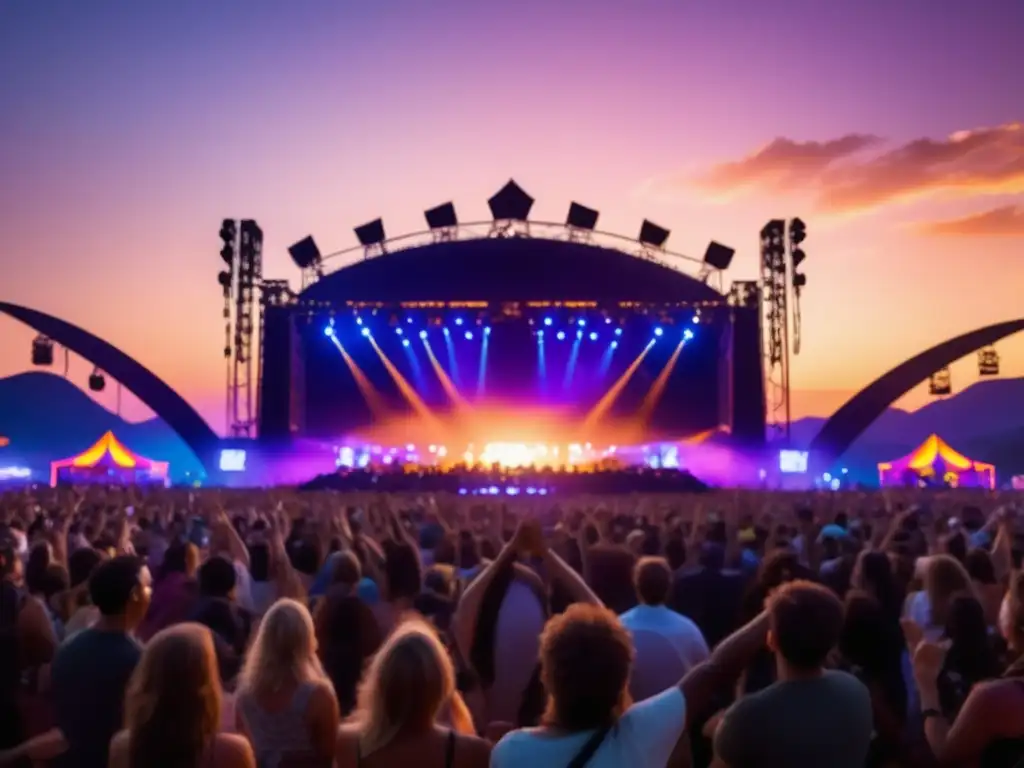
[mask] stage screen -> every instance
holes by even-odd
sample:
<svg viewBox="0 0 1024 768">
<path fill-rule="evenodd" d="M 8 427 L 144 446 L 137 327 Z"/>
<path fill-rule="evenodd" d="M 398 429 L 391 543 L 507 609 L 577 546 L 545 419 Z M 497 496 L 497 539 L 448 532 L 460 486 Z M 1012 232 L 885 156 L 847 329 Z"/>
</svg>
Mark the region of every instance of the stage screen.
<svg viewBox="0 0 1024 768">
<path fill-rule="evenodd" d="M 720 365 L 730 327 L 727 309 L 712 311 L 679 310 L 669 314 L 617 313 L 614 317 L 565 309 L 508 317 L 484 316 L 481 312 L 447 310 L 443 318 L 399 310 L 308 317 L 300 326 L 305 377 L 305 435 L 318 438 L 361 437 L 387 444 L 422 443 L 439 440 L 438 431 L 456 431 L 466 442 L 505 440 L 601 440 L 623 444 L 683 437 L 719 427 L 723 403 L 719 378 L 728 367 Z M 594 410 L 603 399 L 607 407 Z"/>
</svg>

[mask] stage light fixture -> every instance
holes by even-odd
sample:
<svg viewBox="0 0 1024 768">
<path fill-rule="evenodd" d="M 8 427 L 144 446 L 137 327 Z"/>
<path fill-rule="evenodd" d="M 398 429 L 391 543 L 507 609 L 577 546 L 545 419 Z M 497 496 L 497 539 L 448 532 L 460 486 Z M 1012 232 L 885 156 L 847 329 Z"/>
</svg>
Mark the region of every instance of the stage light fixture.
<svg viewBox="0 0 1024 768">
<path fill-rule="evenodd" d="M 559 331 L 556 336 L 557 340 L 562 341 L 565 339 L 566 335 L 564 331 Z"/>
<path fill-rule="evenodd" d="M 403 339 L 402 342 L 403 347 L 409 347 L 410 345 L 410 343 L 408 339 Z"/>
<path fill-rule="evenodd" d="M 465 334 L 465 339 L 467 340 L 471 340 L 473 339 L 473 335 L 472 331 L 466 331 Z"/>
<path fill-rule="evenodd" d="M 711 241 L 706 250 L 704 257 L 704 264 L 717 270 L 724 271 L 728 269 L 735 254 L 735 250 L 719 243 L 715 241 Z"/>
<path fill-rule="evenodd" d="M 544 337 L 544 331 L 542 330 L 538 330 L 536 334 L 539 342 L 542 342 Z"/>
<path fill-rule="evenodd" d="M 98 368 L 95 368 L 89 377 L 88 384 L 90 390 L 94 392 L 102 392 L 105 388 L 106 383 L 105 378 Z"/>
<path fill-rule="evenodd" d="M 456 212 L 453 202 L 448 202 L 425 211 L 425 216 L 428 226 L 432 230 L 443 230 L 456 228 L 458 224 Z"/>
<path fill-rule="evenodd" d="M 329 338 L 333 338 L 335 333 L 334 328 L 329 325 L 324 328 L 324 335 Z"/>
<path fill-rule="evenodd" d="M 518 185 L 514 180 L 511 180 L 488 200 L 488 205 L 495 221 L 515 221 L 526 222 L 535 200 Z"/>
<path fill-rule="evenodd" d="M 605 325 L 610 324 L 612 323 L 612 319 L 610 317 L 606 317 L 605 320 Z"/>
<path fill-rule="evenodd" d="M 419 338 L 423 340 L 426 340 L 428 336 L 427 332 L 425 330 L 421 330 L 419 333 Z M 447 329 L 445 329 L 445 333 L 447 334 Z"/>
<path fill-rule="evenodd" d="M 455 325 L 460 326 L 462 326 L 464 321 L 461 317 L 457 317 L 456 319 L 455 317 Z"/>
<path fill-rule="evenodd" d="M 364 337 L 368 337 L 372 334 L 371 333 L 369 328 L 363 327 L 361 332 Z"/>
<path fill-rule="evenodd" d="M 322 258 L 320 251 L 312 236 L 307 237 L 290 246 L 288 250 L 290 256 L 294 264 L 301 269 L 307 269 L 315 267 L 321 262 Z"/>
<path fill-rule="evenodd" d="M 639 235 L 638 240 L 642 245 L 660 249 L 663 248 L 670 234 L 670 231 L 646 219 L 642 223 Z"/>
<path fill-rule="evenodd" d="M 414 322 L 414 318 L 410 317 L 407 317 L 406 320 L 407 324 L 411 324 Z"/>
<path fill-rule="evenodd" d="M 792 284 L 799 296 L 800 290 L 806 286 L 806 275 L 798 271 L 799 267 L 806 258 L 806 252 L 799 246 L 805 241 L 807 236 L 805 223 L 800 218 L 794 218 L 789 223 L 789 242 L 792 270 Z"/>
<path fill-rule="evenodd" d="M 693 332 L 689 329 L 685 329 L 683 335 L 684 342 L 685 341 L 691 340 L 694 336 Z"/>
<path fill-rule="evenodd" d="M 612 341 L 610 345 L 611 348 L 613 349 L 617 348 L 618 344 L 618 341 Z"/>
<path fill-rule="evenodd" d="M 220 253 L 222 259 L 229 267 L 233 265 L 235 253 L 235 245 L 237 238 L 237 231 L 235 219 L 223 219 L 219 235 L 223 243 Z"/>
<path fill-rule="evenodd" d="M 617 336 L 621 336 L 623 332 L 623 328 L 616 328 L 615 331 L 615 335 Z"/>
<path fill-rule="evenodd" d="M 586 325 L 586 320 L 581 318 L 577 322 L 578 326 L 581 327 L 585 327 Z"/>
<path fill-rule="evenodd" d="M 375 220 L 354 228 L 354 231 L 360 244 L 365 248 L 371 248 L 382 245 L 386 239 L 385 231 L 382 218 L 379 218 Z"/>
<path fill-rule="evenodd" d="M 357 325 L 362 326 L 363 322 L 362 318 L 357 316 L 356 319 L 356 321 Z"/>
<path fill-rule="evenodd" d="M 448 328 L 444 326 L 443 331 L 443 335 L 448 336 L 450 335 L 450 332 Z"/>
<path fill-rule="evenodd" d="M 591 231 L 595 230 L 599 216 L 599 212 L 576 202 L 571 202 L 566 222 L 567 226 L 577 229 Z"/>
<path fill-rule="evenodd" d="M 692 317 L 691 322 L 694 324 L 699 324 L 700 322 L 700 314 L 696 314 Z"/>
<path fill-rule="evenodd" d="M 33 340 L 31 350 L 31 361 L 34 366 L 52 366 L 54 361 L 54 346 L 52 341 L 43 335 L 39 335 Z"/>
<path fill-rule="evenodd" d="M 396 335 L 401 336 L 403 335 L 403 331 L 402 328 L 399 327 L 395 329 Z"/>
<path fill-rule="evenodd" d="M 490 335 L 491 331 L 491 329 L 489 326 L 484 328 L 484 334 L 486 335 Z"/>
<path fill-rule="evenodd" d="M 580 331 L 577 331 L 576 338 L 578 339 L 582 339 L 583 335 L 583 331 L 582 330 L 578 330 Z"/>
<path fill-rule="evenodd" d="M 595 332 L 591 332 L 589 337 L 591 341 L 596 341 L 598 338 L 598 334 Z"/>
<path fill-rule="evenodd" d="M 543 322 L 545 326 L 550 326 L 554 323 L 553 322 L 552 318 L 547 317 L 549 318 L 545 318 Z"/>
<path fill-rule="evenodd" d="M 658 327 L 654 329 L 654 335 L 658 337 L 662 336 L 664 332 L 662 328 Z"/>
</svg>

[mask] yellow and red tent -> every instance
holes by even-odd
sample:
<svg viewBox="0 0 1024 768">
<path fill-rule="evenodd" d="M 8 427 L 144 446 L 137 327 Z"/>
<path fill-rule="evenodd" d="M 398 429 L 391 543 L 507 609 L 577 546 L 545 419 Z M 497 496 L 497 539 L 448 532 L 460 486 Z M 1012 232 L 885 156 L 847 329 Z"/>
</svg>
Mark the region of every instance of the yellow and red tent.
<svg viewBox="0 0 1024 768">
<path fill-rule="evenodd" d="M 916 477 L 923 480 L 935 479 L 952 486 L 968 486 L 994 488 L 996 484 L 995 469 L 993 465 L 973 460 L 956 451 L 937 434 L 932 434 L 913 451 L 909 454 L 893 461 L 879 463 L 878 468 L 881 486 L 904 485 L 909 477 Z"/>
<path fill-rule="evenodd" d="M 152 460 L 135 453 L 122 444 L 109 430 L 92 446 L 76 456 L 51 462 L 51 485 L 56 486 L 60 475 L 64 473 L 78 477 L 105 475 L 115 480 L 131 482 L 142 479 L 149 481 L 167 479 L 169 464 Z"/>
</svg>

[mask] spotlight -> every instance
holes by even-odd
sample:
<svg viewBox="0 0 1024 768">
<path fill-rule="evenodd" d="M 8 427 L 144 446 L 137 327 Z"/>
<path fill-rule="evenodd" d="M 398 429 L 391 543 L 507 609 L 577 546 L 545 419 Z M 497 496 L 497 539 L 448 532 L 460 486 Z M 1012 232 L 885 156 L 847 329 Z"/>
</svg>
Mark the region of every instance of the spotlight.
<svg viewBox="0 0 1024 768">
<path fill-rule="evenodd" d="M 699 324 L 700 322 L 700 316 L 699 314 L 695 314 L 692 318 L 692 323 L 695 324 Z"/>
<path fill-rule="evenodd" d="M 615 331 L 615 335 L 617 336 L 621 336 L 623 332 L 623 328 L 616 328 Z"/>
<path fill-rule="evenodd" d="M 308 269 L 316 266 L 321 262 L 322 258 L 320 251 L 312 236 L 308 236 L 289 247 L 288 251 L 293 263 L 301 269 Z"/>
<path fill-rule="evenodd" d="M 553 322 L 552 318 L 548 317 L 546 317 L 543 322 L 545 326 L 550 326 L 554 323 Z"/>
<path fill-rule="evenodd" d="M 386 235 L 382 219 L 378 219 L 354 228 L 354 231 L 360 244 L 366 248 L 381 245 L 386 239 Z"/>
<path fill-rule="evenodd" d="M 542 341 L 544 336 L 544 331 L 540 329 L 537 333 L 538 340 Z"/>
<path fill-rule="evenodd" d="M 361 332 L 364 337 L 368 337 L 372 334 L 371 333 L 369 328 L 364 327 Z"/>
<path fill-rule="evenodd" d="M 333 327 L 329 326 L 324 328 L 324 335 L 329 338 L 333 338 L 335 332 Z"/>
<path fill-rule="evenodd" d="M 484 328 L 484 334 L 486 335 L 490 335 L 491 331 L 491 329 L 489 326 Z"/>
<path fill-rule="evenodd" d="M 557 340 L 561 341 L 565 339 L 566 335 L 564 331 L 559 331 L 556 336 Z"/>
<path fill-rule="evenodd" d="M 425 340 L 426 340 L 428 335 L 426 331 L 422 329 L 419 333 L 419 338 Z M 445 329 L 445 333 L 447 333 L 447 329 Z"/>
<path fill-rule="evenodd" d="M 567 226 L 572 228 L 591 231 L 595 230 L 599 216 L 599 212 L 575 202 L 571 202 L 566 222 Z"/>
<path fill-rule="evenodd" d="M 605 325 L 610 324 L 612 323 L 612 319 L 610 317 L 606 317 L 608 318 L 605 318 Z"/>
<path fill-rule="evenodd" d="M 613 341 L 610 345 L 611 348 L 613 349 L 617 348 L 618 344 L 618 341 Z"/>
<path fill-rule="evenodd" d="M 105 388 L 105 378 L 98 368 L 95 368 L 89 377 L 88 384 L 90 390 L 94 392 L 102 392 Z"/>
<path fill-rule="evenodd" d="M 409 324 L 412 324 L 414 320 L 413 319 L 412 317 L 407 317 L 406 321 L 408 325 Z"/>
<path fill-rule="evenodd" d="M 691 340 L 694 336 L 693 332 L 689 329 L 686 329 L 683 334 L 683 338 L 685 342 L 686 341 Z"/>
<path fill-rule="evenodd" d="M 411 342 L 407 339 L 403 339 L 402 342 L 403 347 L 409 347 L 410 343 Z"/>
<path fill-rule="evenodd" d="M 638 240 L 643 245 L 655 248 L 663 248 L 670 234 L 669 230 L 663 228 L 645 219 L 642 224 Z"/>
<path fill-rule="evenodd" d="M 591 332 L 589 336 L 590 340 L 595 342 L 598 338 L 598 334 L 595 332 Z"/>
<path fill-rule="evenodd" d="M 728 269 L 735 254 L 735 250 L 719 243 L 715 241 L 711 241 L 706 250 L 703 261 L 709 267 L 722 271 L 724 271 Z"/>
<path fill-rule="evenodd" d="M 583 331 L 581 330 L 579 331 L 577 331 L 576 337 L 577 339 L 581 339 L 583 336 Z"/>
<path fill-rule="evenodd" d="M 399 327 L 395 329 L 395 331 L 397 335 L 401 336 L 403 335 L 403 331 L 402 328 Z"/>
<path fill-rule="evenodd" d="M 356 319 L 356 323 L 361 326 L 363 323 L 362 318 L 361 318 L 357 316 Z"/>
<path fill-rule="evenodd" d="M 527 221 L 534 199 L 520 187 L 514 180 L 511 180 L 488 200 L 488 205 L 495 221 Z"/>
<path fill-rule="evenodd" d="M 664 332 L 662 328 L 659 327 L 654 329 L 654 332 L 655 336 L 659 337 L 663 335 L 663 331 Z"/>
<path fill-rule="evenodd" d="M 586 320 L 581 318 L 580 320 L 579 318 L 578 323 L 577 323 L 579 327 L 585 327 L 586 325 Z"/>
<path fill-rule="evenodd" d="M 39 335 L 33 340 L 31 350 L 31 361 L 34 366 L 49 366 L 53 365 L 54 359 L 54 346 L 52 341 L 43 335 Z"/>
<path fill-rule="evenodd" d="M 450 335 L 450 332 L 448 328 L 444 326 L 443 331 L 443 335 L 447 336 L 446 337 Z"/>
<path fill-rule="evenodd" d="M 455 321 L 455 325 L 459 326 L 463 325 L 464 320 L 460 317 L 456 317 L 454 323 Z"/>
<path fill-rule="evenodd" d="M 456 211 L 453 202 L 447 202 L 425 211 L 425 216 L 428 226 L 432 230 L 441 230 L 454 228 L 458 226 Z"/>
<path fill-rule="evenodd" d="M 473 335 L 472 331 L 466 331 L 465 334 L 465 339 L 467 340 L 471 340 L 473 339 Z"/>
</svg>

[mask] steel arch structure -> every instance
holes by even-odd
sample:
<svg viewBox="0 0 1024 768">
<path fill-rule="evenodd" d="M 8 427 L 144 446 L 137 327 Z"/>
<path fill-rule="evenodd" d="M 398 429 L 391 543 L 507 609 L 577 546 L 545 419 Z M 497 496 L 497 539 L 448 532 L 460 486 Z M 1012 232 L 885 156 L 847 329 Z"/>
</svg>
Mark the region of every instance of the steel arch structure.
<svg viewBox="0 0 1024 768">
<path fill-rule="evenodd" d="M 134 359 L 104 340 L 73 324 L 42 312 L 18 305 L 0 302 L 0 312 L 18 320 L 84 358 L 113 377 L 137 397 L 176 432 L 195 454 L 208 476 L 213 476 L 218 465 L 216 461 L 221 440 L 195 409 L 166 383 Z"/>
<path fill-rule="evenodd" d="M 865 430 L 890 405 L 936 371 L 971 353 L 1024 329 L 1024 318 L 983 327 L 953 338 L 927 349 L 887 372 L 852 397 L 831 416 L 811 442 L 810 450 L 817 463 L 824 467 L 839 458 Z"/>
</svg>

